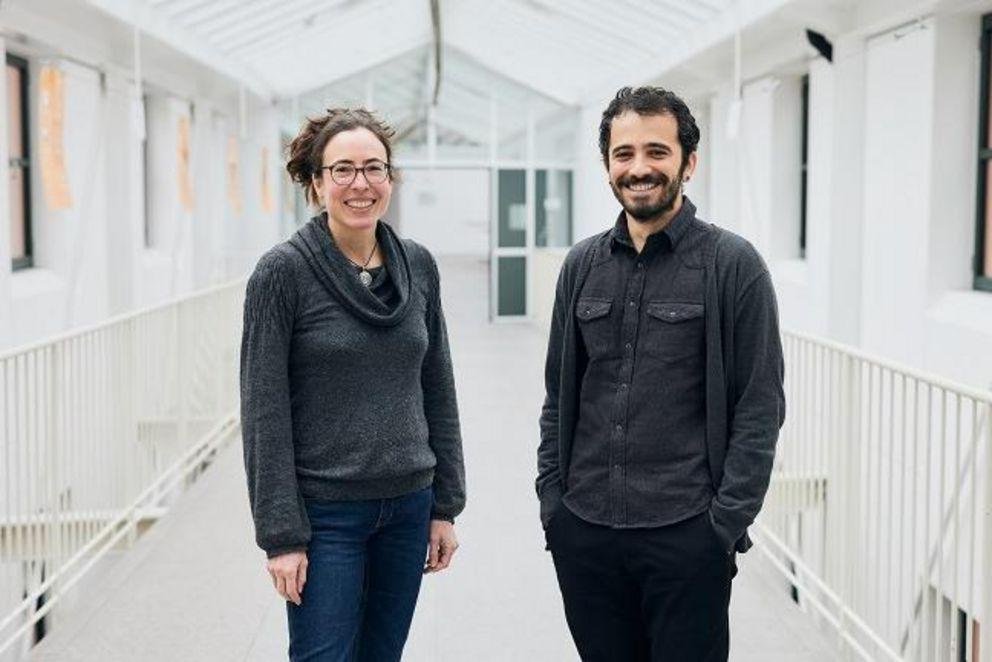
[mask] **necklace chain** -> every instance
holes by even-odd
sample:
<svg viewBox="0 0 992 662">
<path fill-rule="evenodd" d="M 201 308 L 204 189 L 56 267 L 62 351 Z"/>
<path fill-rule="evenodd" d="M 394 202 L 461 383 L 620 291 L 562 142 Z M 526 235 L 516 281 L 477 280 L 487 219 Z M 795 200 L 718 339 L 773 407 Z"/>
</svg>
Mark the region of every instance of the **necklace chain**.
<svg viewBox="0 0 992 662">
<path fill-rule="evenodd" d="M 358 265 L 360 264 L 347 255 L 344 256 L 356 266 L 360 268 L 364 271 L 367 270 L 367 266 L 371 261 L 374 256 L 378 246 L 378 241 L 376 240 L 373 246 L 372 250 L 364 264 Z"/>
<path fill-rule="evenodd" d="M 347 259 L 354 265 L 360 269 L 358 276 L 359 281 L 367 288 L 371 286 L 373 279 L 372 275 L 367 269 L 368 265 L 371 261 L 378 247 L 377 239 L 373 246 L 373 248 L 368 258 L 364 264 L 360 265 L 356 262 L 346 255 Z"/>
</svg>

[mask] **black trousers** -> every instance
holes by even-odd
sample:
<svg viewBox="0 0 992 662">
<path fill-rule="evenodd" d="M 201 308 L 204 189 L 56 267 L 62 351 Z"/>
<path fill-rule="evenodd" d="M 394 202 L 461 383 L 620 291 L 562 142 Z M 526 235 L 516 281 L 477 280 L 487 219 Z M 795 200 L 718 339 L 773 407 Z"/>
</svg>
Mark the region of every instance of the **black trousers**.
<svg viewBox="0 0 992 662">
<path fill-rule="evenodd" d="M 670 526 L 646 529 L 615 529 L 587 523 L 562 504 L 552 517 L 546 532 L 564 602 L 567 623 L 583 662 L 724 662 L 729 656 L 728 610 L 732 579 L 736 572 L 735 557 L 722 549 L 706 512 Z"/>
</svg>

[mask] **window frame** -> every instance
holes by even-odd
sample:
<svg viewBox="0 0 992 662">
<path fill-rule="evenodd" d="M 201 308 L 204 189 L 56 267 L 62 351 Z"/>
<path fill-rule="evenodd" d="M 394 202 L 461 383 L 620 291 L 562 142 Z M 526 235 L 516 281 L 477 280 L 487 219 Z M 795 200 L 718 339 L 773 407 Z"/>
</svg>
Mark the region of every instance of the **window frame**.
<svg viewBox="0 0 992 662">
<path fill-rule="evenodd" d="M 29 63 L 27 59 L 8 52 L 6 56 L 6 64 L 18 68 L 21 73 L 20 79 L 21 95 L 20 103 L 21 107 L 21 137 L 23 148 L 23 153 L 21 159 L 21 166 L 23 174 L 24 242 L 24 257 L 12 258 L 12 270 L 16 271 L 34 267 L 32 227 L 31 169 L 30 108 Z M 8 150 L 8 169 L 10 156 Z M 11 217 L 10 222 L 15 222 Z"/>
<path fill-rule="evenodd" d="M 989 70 L 992 60 L 992 13 L 982 16 L 981 55 L 980 102 L 978 140 L 978 152 L 976 216 L 973 267 L 973 289 L 992 292 L 992 275 L 984 275 L 986 255 L 985 244 L 986 215 L 989 210 L 987 178 L 987 168 L 992 168 L 992 147 L 989 147 L 989 116 L 990 110 L 989 95 L 991 82 Z"/>
<path fill-rule="evenodd" d="M 807 252 L 807 229 L 808 179 L 809 145 L 809 118 L 810 114 L 809 99 L 810 76 L 807 72 L 801 78 L 801 128 L 800 201 L 799 258 L 805 260 Z"/>
<path fill-rule="evenodd" d="M 152 228 L 151 223 L 152 209 L 150 203 L 151 197 L 150 193 L 152 184 L 151 169 L 151 163 L 149 158 L 150 128 L 149 117 L 150 95 L 146 91 L 140 96 L 141 110 L 141 119 L 143 123 L 141 129 L 143 137 L 140 145 L 142 177 L 142 233 L 143 241 L 142 245 L 145 250 L 154 248 L 152 237 Z"/>
</svg>

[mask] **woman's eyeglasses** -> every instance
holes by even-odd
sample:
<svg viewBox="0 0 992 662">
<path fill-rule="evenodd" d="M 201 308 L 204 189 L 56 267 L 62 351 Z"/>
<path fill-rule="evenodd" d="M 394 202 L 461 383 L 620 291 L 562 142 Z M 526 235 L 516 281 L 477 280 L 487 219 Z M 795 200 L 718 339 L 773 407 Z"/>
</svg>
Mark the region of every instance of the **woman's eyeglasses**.
<svg viewBox="0 0 992 662">
<path fill-rule="evenodd" d="M 349 162 L 339 162 L 326 166 L 321 166 L 320 170 L 330 170 L 331 179 L 335 184 L 343 186 L 352 185 L 360 171 L 369 184 L 381 184 L 389 178 L 390 165 L 382 161 L 374 160 L 367 162 L 363 167 L 358 167 Z"/>
</svg>

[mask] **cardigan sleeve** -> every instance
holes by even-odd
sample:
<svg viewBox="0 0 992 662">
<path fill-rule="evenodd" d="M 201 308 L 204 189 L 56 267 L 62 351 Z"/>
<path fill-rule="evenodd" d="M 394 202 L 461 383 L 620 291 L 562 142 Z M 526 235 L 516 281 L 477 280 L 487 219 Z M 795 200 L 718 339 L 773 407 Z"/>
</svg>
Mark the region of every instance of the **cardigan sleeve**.
<svg viewBox="0 0 992 662">
<path fill-rule="evenodd" d="M 281 254 L 273 250 L 262 257 L 249 281 L 246 292 L 240 366 L 241 416 L 244 458 L 250 503 L 255 526 L 256 542 L 270 558 L 286 552 L 305 550 L 310 540 L 310 526 L 297 484 L 290 403 L 289 358 L 295 311 L 295 294 L 288 268 Z"/>
<path fill-rule="evenodd" d="M 559 467 L 559 406 L 562 350 L 565 322 L 568 316 L 568 290 L 569 270 L 566 262 L 560 271 L 557 282 L 546 356 L 544 376 L 545 386 L 545 397 L 539 420 L 540 440 L 537 452 L 538 475 L 535 484 L 540 502 L 540 516 L 542 525 L 546 526 L 562 497 L 563 489 Z"/>
<path fill-rule="evenodd" d="M 429 444 L 436 457 L 432 518 L 453 521 L 464 509 L 466 498 L 464 463 L 454 376 L 445 319 L 441 303 L 439 273 L 433 257 L 424 249 L 430 265 L 431 290 L 428 294 L 426 320 L 428 335 L 428 348 L 422 364 L 421 381 L 424 403 L 424 410 L 429 432 Z"/>
<path fill-rule="evenodd" d="M 784 366 L 775 293 L 769 273 L 757 255 L 752 260 L 754 266 L 736 295 L 734 307 L 733 364 L 727 367 L 735 385 L 735 398 L 731 405 L 729 435 L 722 480 L 712 505 L 711 512 L 714 528 L 729 551 L 760 511 L 770 480 L 778 436 L 785 417 Z"/>
</svg>

